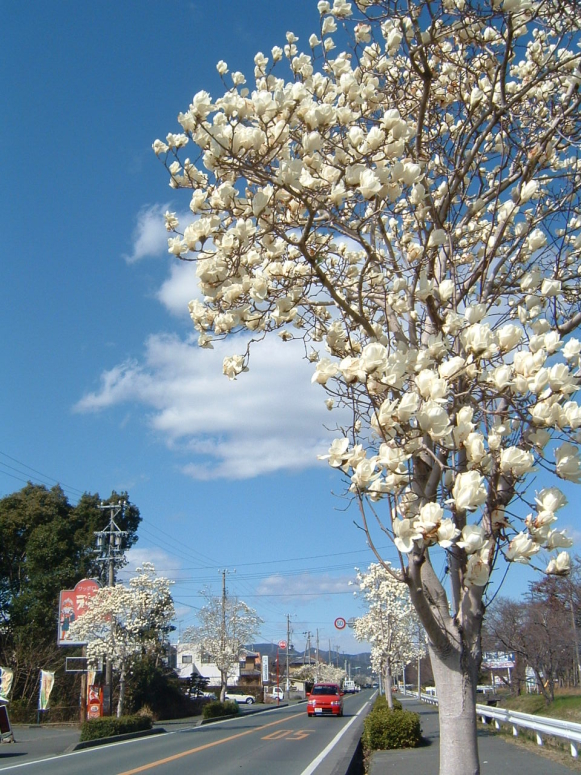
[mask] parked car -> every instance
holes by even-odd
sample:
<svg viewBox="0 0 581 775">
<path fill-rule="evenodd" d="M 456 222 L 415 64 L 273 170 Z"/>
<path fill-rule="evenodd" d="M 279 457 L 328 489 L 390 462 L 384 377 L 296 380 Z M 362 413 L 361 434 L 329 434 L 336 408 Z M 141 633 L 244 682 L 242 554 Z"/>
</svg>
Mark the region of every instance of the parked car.
<svg viewBox="0 0 581 775">
<path fill-rule="evenodd" d="M 256 701 L 253 695 L 235 692 L 226 692 L 225 699 L 235 701 L 240 704 L 252 704 Z"/>
<path fill-rule="evenodd" d="M 284 693 L 283 689 L 275 687 L 271 687 L 273 688 L 268 691 L 268 695 L 276 699 L 280 700 L 284 700 Z"/>
<path fill-rule="evenodd" d="M 316 683 L 308 695 L 307 708 L 307 713 L 309 717 L 317 715 L 326 715 L 343 716 L 343 695 L 338 684 L 324 683 Z"/>
</svg>

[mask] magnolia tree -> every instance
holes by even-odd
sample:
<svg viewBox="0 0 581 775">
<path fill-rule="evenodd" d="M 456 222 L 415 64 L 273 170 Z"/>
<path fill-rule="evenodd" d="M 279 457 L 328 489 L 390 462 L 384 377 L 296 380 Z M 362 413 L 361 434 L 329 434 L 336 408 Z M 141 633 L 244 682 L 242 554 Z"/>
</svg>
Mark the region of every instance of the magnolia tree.
<svg viewBox="0 0 581 775">
<path fill-rule="evenodd" d="M 221 687 L 219 700 L 224 703 L 229 678 L 234 676 L 234 668 L 238 665 L 242 648 L 246 645 L 254 641 L 262 621 L 254 609 L 235 597 L 217 597 L 204 592 L 206 603 L 198 613 L 198 626 L 185 629 L 184 640 L 196 644 L 211 662 L 215 663 L 220 673 Z"/>
<path fill-rule="evenodd" d="M 87 641 L 87 656 L 89 663 L 94 666 L 105 658 L 111 660 L 113 668 L 120 672 L 117 716 L 122 715 L 124 702 L 126 671 L 131 660 L 140 656 L 151 655 L 159 658 L 163 653 L 175 611 L 170 589 L 172 582 L 165 578 L 156 576 L 154 566 L 148 562 L 136 569 L 138 575 L 130 579 L 127 587 L 121 584 L 102 588 L 88 601 L 86 612 L 71 625 L 71 633 L 76 640 Z"/>
<path fill-rule="evenodd" d="M 392 538 L 400 554 L 400 567 L 387 569 L 409 588 L 411 600 L 427 633 L 439 700 L 442 774 L 478 773 L 475 702 L 485 592 L 493 568 L 502 561 L 528 563 L 544 548 L 556 552 L 545 572 L 562 575 L 569 570 L 568 538 L 554 525 L 566 498 L 549 477 L 581 482 L 581 458 L 577 444 L 581 409 L 575 399 L 581 344 L 573 335 L 581 319 L 580 269 L 581 223 L 580 18 L 575 0 L 333 0 L 320 0 L 320 30 L 303 47 L 290 31 L 283 46 L 255 56 L 254 84 L 219 62 L 226 89 L 217 99 L 202 90 L 178 118 L 182 131 L 153 144 L 169 173 L 172 188 L 190 190 L 191 221 L 180 226 L 175 213 L 166 213 L 170 254 L 195 263 L 202 296 L 189 304 L 201 347 L 211 347 L 213 338 L 231 337 L 233 354 L 224 361 L 224 373 L 232 380 L 248 368 L 251 345 L 274 332 L 284 341 L 300 338 L 314 367 L 313 380 L 326 388 L 328 408 L 337 415 L 337 436 L 326 459 L 346 479 L 369 533 L 372 524 Z M 447 555 L 447 587 L 432 569 L 432 548 Z M 536 493 L 527 488 L 534 470 L 542 473 L 545 486 Z"/>
<path fill-rule="evenodd" d="M 341 684 L 346 679 L 347 675 L 344 669 L 323 663 L 318 663 L 303 666 L 292 674 L 293 679 L 310 682 L 324 682 Z"/>
<path fill-rule="evenodd" d="M 409 590 L 394 577 L 389 564 L 374 564 L 370 565 L 366 573 L 357 572 L 357 581 L 361 594 L 368 606 L 368 612 L 355 620 L 354 634 L 357 639 L 371 643 L 371 663 L 373 670 L 382 676 L 388 706 L 393 709 L 392 676 L 403 669 L 413 659 L 420 655 L 422 650 L 417 638 L 417 619 L 410 599 Z"/>
</svg>

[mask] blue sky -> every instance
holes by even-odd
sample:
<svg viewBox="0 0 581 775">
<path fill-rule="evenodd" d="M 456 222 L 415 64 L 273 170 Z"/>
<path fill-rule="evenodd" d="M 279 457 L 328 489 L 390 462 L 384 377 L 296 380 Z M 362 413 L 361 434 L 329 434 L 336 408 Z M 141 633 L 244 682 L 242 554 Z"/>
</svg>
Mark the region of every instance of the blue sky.
<svg viewBox="0 0 581 775">
<path fill-rule="evenodd" d="M 339 478 L 315 457 L 329 445 L 323 390 L 310 385 L 311 368 L 272 342 L 257 350 L 251 372 L 232 384 L 221 373 L 222 357 L 233 349 L 198 350 L 186 306 L 195 289 L 192 265 L 179 265 L 167 253 L 161 212 L 188 206 L 167 185 L 166 173 L 150 148 L 154 140 L 180 128 L 175 119 L 201 88 L 217 95 L 222 87 L 214 65 L 220 59 L 251 77 L 254 53 L 284 44 L 287 29 L 304 41 L 319 27 L 315 1 L 191 2 L 184 0 L 82 3 L 63 0 L 50 3 L 4 3 L 0 44 L 5 57 L 0 79 L 4 103 L 1 207 L 2 259 L 2 339 L 0 496 L 20 488 L 27 479 L 50 484 L 59 481 L 73 503 L 83 490 L 106 495 L 125 488 L 142 513 L 143 523 L 133 563 L 149 558 L 164 575 L 174 578 L 180 628 L 193 623 L 203 585 L 219 590 L 221 568 L 229 568 L 228 589 L 254 606 L 265 621 L 262 637 L 274 642 L 286 637 L 286 613 L 291 614 L 295 647 L 304 649 L 305 631 L 319 632 L 322 646 L 357 652 L 366 648 L 332 626 L 336 617 L 349 618 L 362 612 L 348 585 L 355 565 L 363 568 L 374 559 L 356 525 L 357 511 L 332 493 L 343 490 Z M 511 592 L 523 589 L 527 576 L 515 572 Z M 385 557 L 395 558 L 393 549 L 386 546 Z"/>
</svg>

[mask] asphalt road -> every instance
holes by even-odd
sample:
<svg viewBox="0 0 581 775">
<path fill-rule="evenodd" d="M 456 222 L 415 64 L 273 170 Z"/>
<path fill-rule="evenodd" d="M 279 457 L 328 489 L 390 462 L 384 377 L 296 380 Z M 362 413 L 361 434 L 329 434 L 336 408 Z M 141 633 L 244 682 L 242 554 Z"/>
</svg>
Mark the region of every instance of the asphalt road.
<svg viewBox="0 0 581 775">
<path fill-rule="evenodd" d="M 203 773 L 207 775 L 312 775 L 329 775 L 340 771 L 346 754 L 346 738 L 360 736 L 362 722 L 372 692 L 345 696 L 345 714 L 343 718 L 327 717 L 307 718 L 306 704 L 293 705 L 203 726 L 187 727 L 159 735 L 111 744 L 32 761 L 17 756 L 16 746 L 3 745 L 0 751 L 0 771 L 8 773 L 16 770 L 24 775 L 134 775 L 147 772 L 153 775 L 183 775 L 187 773 Z"/>
</svg>

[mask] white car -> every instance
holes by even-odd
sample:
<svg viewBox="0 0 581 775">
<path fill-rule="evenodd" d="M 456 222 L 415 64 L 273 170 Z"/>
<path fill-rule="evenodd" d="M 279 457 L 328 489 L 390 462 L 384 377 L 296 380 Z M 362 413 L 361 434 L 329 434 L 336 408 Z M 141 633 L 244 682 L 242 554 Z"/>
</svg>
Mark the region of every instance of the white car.
<svg viewBox="0 0 581 775">
<path fill-rule="evenodd" d="M 240 704 L 252 704 L 256 702 L 255 698 L 253 695 L 241 693 L 227 692 L 224 699 L 235 701 Z"/>
</svg>

